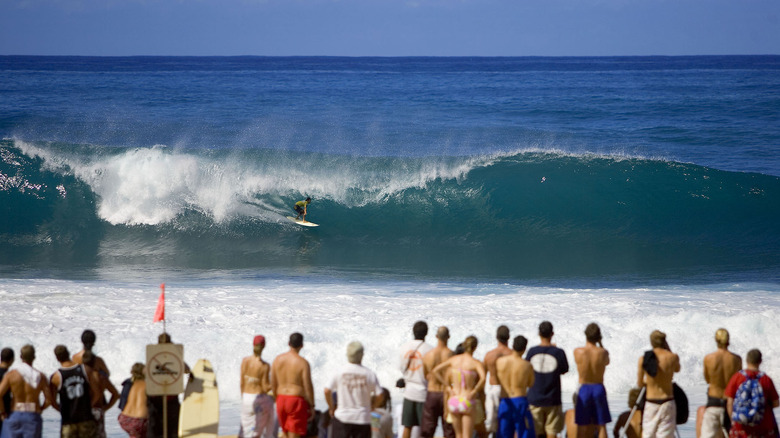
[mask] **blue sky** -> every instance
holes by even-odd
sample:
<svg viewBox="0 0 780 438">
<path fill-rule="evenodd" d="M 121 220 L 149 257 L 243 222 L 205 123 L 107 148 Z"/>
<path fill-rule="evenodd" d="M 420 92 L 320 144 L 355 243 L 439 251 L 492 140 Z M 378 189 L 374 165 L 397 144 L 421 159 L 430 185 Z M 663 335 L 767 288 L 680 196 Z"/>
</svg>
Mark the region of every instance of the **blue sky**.
<svg viewBox="0 0 780 438">
<path fill-rule="evenodd" d="M 575 56 L 648 55 L 780 54 L 780 0 L 285 0 L 0 0 L 0 55 L 85 55 L 108 56 L 143 55 L 239 55 L 294 56 L 319 55 L 346 56 Z"/>
</svg>

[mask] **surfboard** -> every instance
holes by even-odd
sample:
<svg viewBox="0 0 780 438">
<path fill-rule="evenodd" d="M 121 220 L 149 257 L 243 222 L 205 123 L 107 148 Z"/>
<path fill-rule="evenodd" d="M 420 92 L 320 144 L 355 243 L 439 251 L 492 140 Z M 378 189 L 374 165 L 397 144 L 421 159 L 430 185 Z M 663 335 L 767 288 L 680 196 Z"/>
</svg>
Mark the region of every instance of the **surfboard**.
<svg viewBox="0 0 780 438">
<path fill-rule="evenodd" d="M 307 221 L 303 221 L 291 216 L 287 216 L 288 219 L 294 222 L 299 225 L 310 227 L 317 227 L 320 225 L 315 223 Z"/>
<path fill-rule="evenodd" d="M 199 359 L 192 370 L 192 376 L 188 382 L 184 394 L 184 398 L 180 408 L 179 427 L 179 437 L 185 438 L 218 438 L 219 412 L 219 398 L 215 372 L 210 362 L 206 359 Z"/>
</svg>

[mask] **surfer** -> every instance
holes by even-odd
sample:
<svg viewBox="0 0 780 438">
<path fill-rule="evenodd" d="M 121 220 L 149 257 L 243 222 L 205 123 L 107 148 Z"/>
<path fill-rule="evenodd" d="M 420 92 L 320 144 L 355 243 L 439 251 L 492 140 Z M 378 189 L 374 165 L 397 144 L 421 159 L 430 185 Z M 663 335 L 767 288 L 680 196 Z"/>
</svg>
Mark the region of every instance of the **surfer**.
<svg viewBox="0 0 780 438">
<path fill-rule="evenodd" d="M 580 386 L 577 395 L 575 407 L 575 420 L 579 437 L 593 437 L 595 432 L 598 428 L 598 435 L 603 438 L 607 436 L 605 425 L 611 421 L 611 417 L 605 389 L 603 384 L 604 372 L 610 361 L 608 352 L 601 343 L 602 337 L 599 326 L 595 323 L 590 323 L 585 329 L 586 345 L 574 350 L 574 358 L 577 365 Z"/>
<path fill-rule="evenodd" d="M 283 437 L 288 438 L 295 438 L 306 436 L 308 421 L 314 418 L 314 395 L 309 362 L 298 354 L 303 347 L 303 335 L 297 332 L 290 335 L 289 344 L 290 350 L 276 357 L 272 364 L 271 385 L 273 393 L 276 397 L 278 422 L 283 431 Z"/>
<path fill-rule="evenodd" d="M 270 438 L 276 435 L 273 430 L 274 422 L 274 403 L 273 398 L 267 394 L 271 389 L 269 374 L 271 366 L 261 358 L 265 345 L 265 338 L 261 335 L 256 335 L 253 340 L 253 355 L 242 359 L 240 388 L 242 396 L 241 421 L 239 437 L 256 438 Z"/>
<path fill-rule="evenodd" d="M 307 207 L 311 202 L 311 198 L 307 197 L 305 200 L 299 201 L 295 203 L 294 208 L 297 214 L 296 221 L 302 217 L 303 222 L 306 222 Z"/>
</svg>

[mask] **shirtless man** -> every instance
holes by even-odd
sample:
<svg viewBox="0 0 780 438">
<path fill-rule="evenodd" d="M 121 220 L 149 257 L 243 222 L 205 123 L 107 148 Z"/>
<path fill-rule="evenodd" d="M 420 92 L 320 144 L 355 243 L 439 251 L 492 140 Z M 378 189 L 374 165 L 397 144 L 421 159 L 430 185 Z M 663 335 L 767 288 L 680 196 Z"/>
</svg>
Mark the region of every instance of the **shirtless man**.
<svg viewBox="0 0 780 438">
<path fill-rule="evenodd" d="M 498 358 L 512 354 L 512 349 L 508 347 L 508 343 L 510 336 L 509 327 L 502 325 L 497 328 L 496 337 L 498 343 L 497 347 L 491 350 L 485 355 L 484 360 L 485 366 L 489 375 L 488 382 L 485 389 L 485 393 L 486 397 L 485 404 L 486 415 L 485 420 L 485 426 L 488 433 L 496 433 L 498 424 L 498 414 L 500 395 L 502 390 L 496 377 L 496 362 Z"/>
<path fill-rule="evenodd" d="M 93 330 L 87 329 L 83 331 L 81 338 L 83 346 L 83 349 L 77 353 L 73 355 L 72 361 L 76 364 L 82 364 L 83 362 L 82 357 L 85 351 L 92 351 L 93 348 L 96 341 L 96 336 Z M 95 365 L 94 369 L 103 374 L 108 378 L 110 377 L 110 373 L 103 359 L 96 355 L 95 356 Z"/>
<path fill-rule="evenodd" d="M 438 420 L 441 416 L 442 422 L 442 427 L 445 438 L 455 438 L 455 433 L 452 425 L 445 420 L 444 405 L 444 396 L 445 386 L 439 381 L 429 374 L 438 365 L 444 362 L 454 355 L 453 351 L 449 349 L 447 345 L 450 335 L 447 327 L 441 326 L 437 331 L 436 337 L 438 341 L 437 346 L 423 356 L 423 366 L 425 375 L 428 381 L 427 393 L 425 402 L 423 408 L 423 412 L 421 428 L 421 438 L 431 438 L 434 436 Z"/>
<path fill-rule="evenodd" d="M 674 438 L 676 430 L 676 409 L 672 381 L 674 373 L 680 371 L 680 364 L 678 355 L 671 352 L 666 339 L 666 335 L 662 332 L 656 330 L 651 333 L 650 338 L 652 349 L 639 358 L 637 376 L 637 387 L 646 387 L 645 399 L 646 401 L 642 418 L 642 437 Z"/>
<path fill-rule="evenodd" d="M 536 436 L 534 430 L 534 421 L 527 398 L 528 389 L 534 384 L 534 370 L 530 362 L 523 359 L 527 344 L 527 339 L 522 336 L 516 336 L 513 341 L 513 353 L 496 359 L 496 376 L 501 388 L 500 404 L 498 411 L 498 438 L 513 438 L 515 434 L 519 438 L 531 438 Z"/>
<path fill-rule="evenodd" d="M 293 332 L 290 336 L 289 344 L 290 350 L 276 357 L 272 364 L 271 385 L 273 393 L 276 397 L 278 421 L 285 438 L 298 438 L 306 435 L 308 421 L 314 417 L 314 394 L 309 362 L 298 354 L 303 347 L 303 334 Z"/>
<path fill-rule="evenodd" d="M 11 391 L 14 404 L 12 413 L 8 414 L 0 402 L 0 416 L 3 420 L 3 428 L 21 436 L 41 438 L 42 434 L 42 423 L 41 412 L 55 402 L 46 378 L 40 371 L 34 369 L 32 365 L 35 359 L 35 348 L 31 345 L 24 345 L 20 352 L 21 363 L 17 368 L 6 373 L 0 383 L 0 397 Z M 45 402 L 40 405 L 40 393 L 44 394 Z"/>
<path fill-rule="evenodd" d="M 574 356 L 578 371 L 580 388 L 577 393 L 577 398 L 575 408 L 575 422 L 577 426 L 577 436 L 581 438 L 592 438 L 597 429 L 599 438 L 607 438 L 607 433 L 605 425 L 612 421 L 607 400 L 606 393 L 603 383 L 604 372 L 610 361 L 608 352 L 601 344 L 602 337 L 599 326 L 595 323 L 591 323 L 585 328 L 586 345 L 575 349 Z"/>
<path fill-rule="evenodd" d="M 265 338 L 261 335 L 256 335 L 253 340 L 253 355 L 243 358 L 241 368 L 240 390 L 242 395 L 241 422 L 239 437 L 256 438 L 273 438 L 274 416 L 273 412 L 274 406 L 273 398 L 267 394 L 271 391 L 270 375 L 270 365 L 261 358 L 265 345 Z"/>
<path fill-rule="evenodd" d="M 105 375 L 94 368 L 96 363 L 96 355 L 90 350 L 86 350 L 82 357 L 83 364 L 91 369 L 92 377 L 99 386 L 95 390 L 99 393 L 98 404 L 93 406 L 93 412 L 98 422 L 98 434 L 100 438 L 106 438 L 105 425 L 105 412 L 109 410 L 120 399 L 120 394 L 114 385 Z M 107 390 L 111 395 L 110 399 L 106 402 L 104 394 Z"/>
<path fill-rule="evenodd" d="M 727 350 L 730 342 L 729 333 L 726 329 L 720 328 L 715 332 L 715 339 L 718 350 L 704 357 L 704 380 L 709 384 L 707 402 L 706 406 L 700 407 L 697 411 L 697 437 L 708 438 L 719 438 L 724 436 L 723 432 L 728 424 L 730 418 L 725 414 L 727 402 L 724 391 L 732 375 L 742 369 L 742 358 Z"/>
</svg>

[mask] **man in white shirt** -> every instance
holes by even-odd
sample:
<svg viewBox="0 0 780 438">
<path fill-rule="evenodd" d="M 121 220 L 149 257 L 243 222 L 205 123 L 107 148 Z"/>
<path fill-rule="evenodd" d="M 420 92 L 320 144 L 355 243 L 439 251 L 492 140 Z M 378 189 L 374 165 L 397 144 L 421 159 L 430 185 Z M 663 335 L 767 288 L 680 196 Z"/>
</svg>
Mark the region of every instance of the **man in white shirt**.
<svg viewBox="0 0 780 438">
<path fill-rule="evenodd" d="M 422 425 L 423 407 L 426 399 L 428 383 L 424 371 L 423 356 L 434 348 L 424 341 L 428 331 L 428 324 L 423 321 L 417 321 L 413 327 L 414 340 L 403 345 L 401 349 L 399 366 L 405 383 L 402 416 L 403 433 L 402 438 L 411 438 L 412 427 Z"/>
<path fill-rule="evenodd" d="M 382 392 L 376 373 L 361 365 L 364 350 L 360 342 L 354 341 L 347 346 L 347 355 L 349 362 L 340 372 L 335 375 L 324 391 L 332 421 L 333 438 L 371 438 L 371 427 L 372 395 Z M 337 397 L 337 408 L 333 396 L 335 392 Z"/>
</svg>

